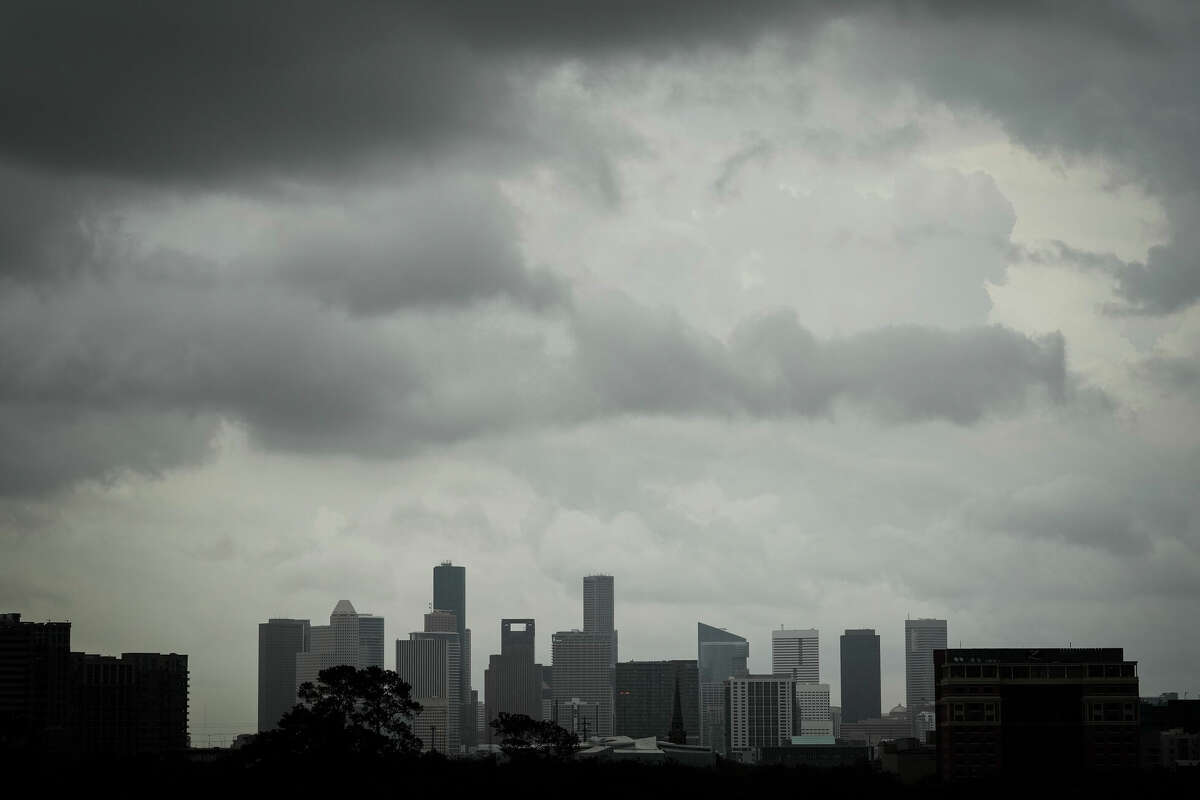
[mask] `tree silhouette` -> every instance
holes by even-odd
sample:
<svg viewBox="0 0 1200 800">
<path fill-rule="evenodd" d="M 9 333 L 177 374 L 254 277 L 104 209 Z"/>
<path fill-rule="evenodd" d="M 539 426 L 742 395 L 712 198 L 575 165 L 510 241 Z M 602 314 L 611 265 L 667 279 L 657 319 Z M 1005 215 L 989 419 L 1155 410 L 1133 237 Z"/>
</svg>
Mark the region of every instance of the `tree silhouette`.
<svg viewBox="0 0 1200 800">
<path fill-rule="evenodd" d="M 307 681 L 298 689 L 298 697 L 303 701 L 282 717 L 277 729 L 261 733 L 246 750 L 245 758 L 252 763 L 318 757 L 353 757 L 377 759 L 410 755 L 420 751 L 423 743 L 412 732 L 409 721 L 423 709 L 410 695 L 411 687 L 394 672 L 373 666 L 361 670 L 351 666 L 336 666 L 320 671 L 317 685 Z"/>
<path fill-rule="evenodd" d="M 537 756 L 563 759 L 573 757 L 580 740 L 577 735 L 564 729 L 551 721 L 535 720 L 526 715 L 501 712 L 490 724 L 501 740 L 501 751 L 513 758 Z"/>
</svg>

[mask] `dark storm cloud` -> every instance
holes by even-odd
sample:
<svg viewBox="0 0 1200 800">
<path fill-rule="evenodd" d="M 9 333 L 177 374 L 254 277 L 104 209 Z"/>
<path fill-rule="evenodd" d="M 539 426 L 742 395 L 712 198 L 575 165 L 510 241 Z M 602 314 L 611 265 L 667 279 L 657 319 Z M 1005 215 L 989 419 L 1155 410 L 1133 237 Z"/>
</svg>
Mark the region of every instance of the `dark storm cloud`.
<svg viewBox="0 0 1200 800">
<path fill-rule="evenodd" d="M 547 271 L 527 271 L 518 248 L 519 236 L 512 210 L 493 188 L 486 185 L 451 181 L 427 182 L 383 202 L 353 208 L 352 213 L 335 220 L 321 218 L 295 226 L 272 259 L 272 277 L 331 304 L 364 315 L 385 314 L 401 309 L 451 307 L 502 296 L 533 309 L 543 308 L 566 300 L 566 287 Z"/>
<path fill-rule="evenodd" d="M 1068 391 L 1064 341 L 1059 333 L 1037 341 L 998 326 L 949 331 L 909 326 L 886 328 L 840 339 L 820 340 L 800 324 L 791 311 L 782 311 L 739 325 L 728 345 L 692 329 L 672 313 L 648 311 L 615 296 L 580 312 L 576 328 L 580 372 L 593 391 L 612 411 L 663 413 L 744 413 L 758 416 L 829 415 L 841 400 L 891 422 L 908 422 L 939 419 L 967 425 L 990 413 L 1009 413 L 1024 407 L 1030 390 L 1039 389 L 1055 402 L 1065 401 Z"/>
</svg>

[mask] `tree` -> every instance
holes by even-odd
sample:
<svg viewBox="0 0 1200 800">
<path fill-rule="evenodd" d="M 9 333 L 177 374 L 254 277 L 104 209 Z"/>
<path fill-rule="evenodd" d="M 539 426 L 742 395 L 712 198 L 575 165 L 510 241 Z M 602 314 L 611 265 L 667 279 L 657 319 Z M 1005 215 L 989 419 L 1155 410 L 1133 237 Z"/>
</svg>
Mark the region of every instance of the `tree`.
<svg viewBox="0 0 1200 800">
<path fill-rule="evenodd" d="M 409 721 L 423 709 L 410 695 L 411 687 L 393 671 L 370 667 L 361 670 L 351 666 L 337 666 L 320 671 L 318 684 L 307 682 L 299 687 L 298 696 L 303 702 L 284 715 L 277 729 L 260 734 L 247 749 L 246 756 L 251 762 L 316 757 L 345 757 L 384 758 L 410 755 L 420 751 L 423 742 L 412 733 Z"/>
<path fill-rule="evenodd" d="M 536 755 L 545 757 L 568 758 L 573 756 L 579 743 L 578 736 L 549 721 L 535 720 L 526 715 L 501 712 L 490 724 L 500 738 L 502 752 L 511 757 L 527 757 Z"/>
</svg>

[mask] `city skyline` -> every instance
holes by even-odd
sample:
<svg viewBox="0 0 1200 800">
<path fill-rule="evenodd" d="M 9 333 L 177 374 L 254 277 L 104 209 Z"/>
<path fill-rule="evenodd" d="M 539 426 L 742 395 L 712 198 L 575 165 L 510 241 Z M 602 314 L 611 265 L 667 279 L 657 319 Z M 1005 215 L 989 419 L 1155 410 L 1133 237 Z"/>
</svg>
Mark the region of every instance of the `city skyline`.
<svg viewBox="0 0 1200 800">
<path fill-rule="evenodd" d="M 1199 692 L 1200 638 L 1184 636 L 1200 603 L 1200 251 L 1200 4 L 1166 0 L 616 2 L 314 2 L 164 3 L 13 0 L 0 32 L 6 114 L 0 129 L 0 605 L 33 620 L 71 620 L 83 652 L 188 652 L 192 727 L 201 742 L 256 729 L 257 626 L 271 619 L 309 619 L 317 630 L 343 598 L 385 622 L 384 657 L 438 605 L 459 604 L 464 685 L 479 691 L 504 618 L 537 620 L 536 664 L 551 665 L 551 634 L 598 624 L 580 617 L 580 580 L 600 572 L 614 577 L 615 660 L 697 659 L 696 624 L 723 626 L 748 639 L 750 673 L 771 671 L 771 632 L 781 625 L 819 629 L 820 680 L 840 697 L 839 632 L 870 627 L 880 635 L 881 713 L 905 701 L 905 618 L 949 620 L 948 647 L 1122 646 L 1146 692 Z M 443 562 L 468 568 L 463 591 L 431 592 L 430 571 Z"/>
</svg>

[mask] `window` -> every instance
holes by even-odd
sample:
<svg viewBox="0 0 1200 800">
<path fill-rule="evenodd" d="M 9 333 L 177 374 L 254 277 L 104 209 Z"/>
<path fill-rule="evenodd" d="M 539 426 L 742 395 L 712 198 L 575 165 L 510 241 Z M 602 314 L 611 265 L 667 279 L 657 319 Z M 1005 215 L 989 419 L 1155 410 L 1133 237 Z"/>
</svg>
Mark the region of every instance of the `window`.
<svg viewBox="0 0 1200 800">
<path fill-rule="evenodd" d="M 960 703 L 955 703 L 953 706 L 953 717 L 954 721 L 965 721 L 965 711 L 964 704 Z"/>
</svg>

